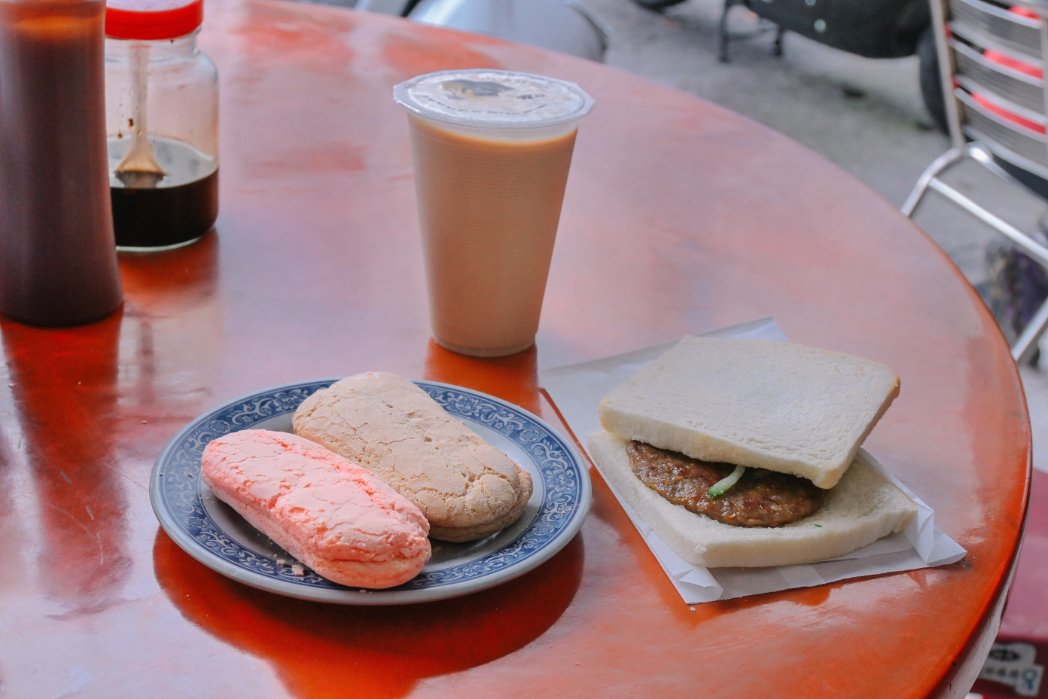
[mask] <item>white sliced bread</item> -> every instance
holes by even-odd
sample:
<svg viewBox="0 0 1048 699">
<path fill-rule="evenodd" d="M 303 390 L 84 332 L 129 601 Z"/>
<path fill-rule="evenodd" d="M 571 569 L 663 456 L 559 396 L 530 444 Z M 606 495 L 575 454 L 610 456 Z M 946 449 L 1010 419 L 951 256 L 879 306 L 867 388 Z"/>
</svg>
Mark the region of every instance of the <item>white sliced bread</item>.
<svg viewBox="0 0 1048 699">
<path fill-rule="evenodd" d="M 816 562 L 844 555 L 906 527 L 916 514 L 916 504 L 874 468 L 861 450 L 838 485 L 826 494 L 826 500 L 816 513 L 802 520 L 780 527 L 738 527 L 724 524 L 669 502 L 641 482 L 631 469 L 625 441 L 605 431 L 588 437 L 588 451 L 604 478 L 621 498 L 683 559 L 694 565 L 712 568 L 781 566 Z"/>
<path fill-rule="evenodd" d="M 839 481 L 867 435 L 898 393 L 900 380 L 894 371 L 879 363 L 846 354 L 790 343 L 748 339 L 686 337 L 654 362 L 610 392 L 599 404 L 600 423 L 610 433 L 703 460 L 754 466 L 807 478 L 821 488 L 831 488 Z"/>
</svg>

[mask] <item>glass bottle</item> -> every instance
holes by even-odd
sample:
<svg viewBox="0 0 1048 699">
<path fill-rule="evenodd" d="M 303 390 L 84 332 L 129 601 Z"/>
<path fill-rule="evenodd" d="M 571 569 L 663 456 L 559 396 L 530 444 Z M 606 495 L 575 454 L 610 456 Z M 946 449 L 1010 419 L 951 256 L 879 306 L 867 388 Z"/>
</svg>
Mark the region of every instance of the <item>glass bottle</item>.
<svg viewBox="0 0 1048 699">
<path fill-rule="evenodd" d="M 104 96 L 103 30 L 104 0 L 3 0 L 0 4 L 0 312 L 18 321 L 41 326 L 66 326 L 97 320 L 115 310 L 122 300 L 113 233 L 107 177 Z"/>
<path fill-rule="evenodd" d="M 203 0 L 108 0 L 106 20 L 106 106 L 111 193 L 117 244 L 121 249 L 156 250 L 182 246 L 198 239 L 211 229 L 218 213 L 218 76 L 213 62 L 196 46 L 203 16 Z"/>
</svg>

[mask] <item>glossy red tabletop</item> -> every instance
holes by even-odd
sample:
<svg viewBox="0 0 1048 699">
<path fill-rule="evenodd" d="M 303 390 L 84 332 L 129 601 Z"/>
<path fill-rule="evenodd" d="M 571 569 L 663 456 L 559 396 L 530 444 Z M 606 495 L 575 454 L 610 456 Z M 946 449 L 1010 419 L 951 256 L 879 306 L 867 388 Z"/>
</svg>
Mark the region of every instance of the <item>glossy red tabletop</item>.
<svg viewBox="0 0 1048 699">
<path fill-rule="evenodd" d="M 215 232 L 193 246 L 164 254 L 120 256 L 126 301 L 121 313 L 95 325 L 55 331 L 0 322 L 5 362 L 0 399 L 0 694 L 6 697 L 697 696 L 869 697 L 964 696 L 994 635 L 1022 531 L 1029 483 L 1030 427 L 1018 375 L 991 317 L 943 253 L 895 209 L 835 166 L 774 132 L 695 98 L 603 66 L 530 48 L 323 6 L 228 0 L 208 4 L 201 43 L 221 75 L 221 211 Z M 503 585 L 462 598 L 402 607 L 348 607 L 293 600 L 242 586 L 197 563 L 161 532 L 148 500 L 149 473 L 166 442 L 193 417 L 239 396 L 277 384 L 376 370 L 459 384 L 503 397 L 558 425 L 556 412 L 539 391 L 536 370 L 601 357 L 771 314 L 793 340 L 880 359 L 901 373 L 903 391 L 865 446 L 936 510 L 938 526 L 969 551 L 956 565 L 689 607 L 682 602 L 602 481 L 593 470 L 594 505 L 578 536 L 544 566 Z M 429 341 L 406 119 L 390 99 L 393 83 L 441 67 L 500 66 L 554 75 L 581 83 L 598 101 L 580 131 L 536 350 L 499 361 L 448 354 Z"/>
</svg>

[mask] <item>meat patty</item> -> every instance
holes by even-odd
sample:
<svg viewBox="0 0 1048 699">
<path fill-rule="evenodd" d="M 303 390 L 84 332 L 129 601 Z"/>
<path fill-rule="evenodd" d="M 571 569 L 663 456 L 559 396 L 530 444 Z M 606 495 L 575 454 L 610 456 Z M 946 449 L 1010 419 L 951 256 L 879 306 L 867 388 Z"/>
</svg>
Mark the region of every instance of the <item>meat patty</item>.
<svg viewBox="0 0 1048 699">
<path fill-rule="evenodd" d="M 627 446 L 632 470 L 643 483 L 666 499 L 691 511 L 730 525 L 748 527 L 777 527 L 805 518 L 817 510 L 824 502 L 825 492 L 806 479 L 758 468 L 747 468 L 741 479 L 723 495 L 713 498 L 708 493 L 709 488 L 732 472 L 736 466 L 731 464 L 700 461 L 679 453 L 660 449 L 641 442 L 631 441 Z"/>
</svg>

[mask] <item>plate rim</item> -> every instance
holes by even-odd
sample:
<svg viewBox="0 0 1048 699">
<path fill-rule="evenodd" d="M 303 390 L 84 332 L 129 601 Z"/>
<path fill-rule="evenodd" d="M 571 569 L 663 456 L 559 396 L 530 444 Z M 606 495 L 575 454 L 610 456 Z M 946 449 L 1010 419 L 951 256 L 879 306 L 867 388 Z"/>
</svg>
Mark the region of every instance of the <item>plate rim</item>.
<svg viewBox="0 0 1048 699">
<path fill-rule="evenodd" d="M 278 384 L 240 395 L 202 412 L 182 426 L 167 442 L 154 463 L 149 482 L 150 503 L 162 530 L 181 550 L 206 567 L 232 580 L 272 594 L 310 601 L 360 606 L 381 606 L 423 603 L 463 596 L 500 585 L 522 576 L 542 565 L 570 543 L 579 532 L 592 506 L 592 482 L 586 465 L 572 441 L 536 414 L 516 404 L 476 389 L 450 383 L 425 379 L 409 379 L 417 386 L 451 390 L 486 400 L 523 416 L 546 430 L 564 451 L 565 458 L 578 474 L 578 495 L 574 512 L 568 523 L 537 552 L 496 572 L 433 588 L 374 590 L 355 588 L 319 588 L 267 577 L 260 573 L 240 568 L 201 545 L 181 525 L 167 507 L 160 492 L 165 465 L 185 437 L 195 429 L 236 405 L 283 391 L 316 385 L 318 390 L 346 377 L 326 377 Z M 534 521 L 509 542 L 517 541 L 534 527 Z M 506 546 L 481 556 L 479 560 L 503 550 Z M 543 472 L 537 461 L 533 461 L 541 479 Z M 543 481 L 544 491 L 549 489 Z"/>
</svg>

